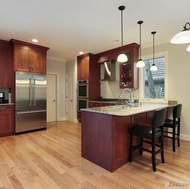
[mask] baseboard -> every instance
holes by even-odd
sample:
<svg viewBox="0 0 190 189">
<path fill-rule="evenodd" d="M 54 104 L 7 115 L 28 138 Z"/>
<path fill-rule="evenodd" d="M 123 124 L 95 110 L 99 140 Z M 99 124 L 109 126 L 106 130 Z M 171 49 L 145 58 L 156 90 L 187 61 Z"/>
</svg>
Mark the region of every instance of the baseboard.
<svg viewBox="0 0 190 189">
<path fill-rule="evenodd" d="M 181 139 L 185 140 L 190 141 L 190 135 L 182 134 L 180 134 L 180 139 Z"/>
<path fill-rule="evenodd" d="M 66 119 L 66 117 L 61 117 L 60 119 L 59 117 L 57 121 L 65 121 Z"/>
</svg>

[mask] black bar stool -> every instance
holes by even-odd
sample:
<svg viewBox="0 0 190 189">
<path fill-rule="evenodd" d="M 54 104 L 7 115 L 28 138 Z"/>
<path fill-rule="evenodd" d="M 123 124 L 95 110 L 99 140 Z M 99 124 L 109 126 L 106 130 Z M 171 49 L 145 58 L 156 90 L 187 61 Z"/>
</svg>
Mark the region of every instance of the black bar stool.
<svg viewBox="0 0 190 189">
<path fill-rule="evenodd" d="M 129 128 L 130 139 L 129 158 L 129 162 L 132 162 L 132 152 L 138 149 L 140 150 L 140 154 L 142 155 L 143 151 L 146 151 L 152 154 L 152 166 L 154 173 L 156 170 L 156 156 L 158 153 L 162 153 L 161 154 L 162 163 L 164 163 L 164 151 L 163 132 L 163 127 L 166 117 L 166 108 L 162 108 L 162 109 L 155 110 L 154 114 L 153 115 L 152 124 L 151 126 L 141 125 L 136 125 L 130 129 Z M 141 137 L 140 138 L 140 144 L 133 146 L 133 136 Z M 147 143 L 151 144 L 151 150 L 143 147 L 143 143 Z M 157 149 L 156 151 L 156 147 L 160 147 Z"/>
<path fill-rule="evenodd" d="M 180 147 L 180 120 L 182 108 L 182 104 L 176 104 L 178 105 L 174 106 L 173 111 L 173 119 L 166 119 L 165 121 L 164 128 L 167 128 L 167 130 L 164 130 L 164 137 L 171 138 L 172 140 L 173 151 L 175 152 L 175 140 L 179 141 L 178 142 L 178 147 Z"/>
</svg>

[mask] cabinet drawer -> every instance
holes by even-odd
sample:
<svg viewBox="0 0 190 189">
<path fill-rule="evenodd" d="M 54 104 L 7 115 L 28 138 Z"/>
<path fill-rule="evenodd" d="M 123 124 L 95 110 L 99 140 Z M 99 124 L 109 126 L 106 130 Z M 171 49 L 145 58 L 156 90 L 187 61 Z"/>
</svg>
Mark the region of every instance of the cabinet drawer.
<svg viewBox="0 0 190 189">
<path fill-rule="evenodd" d="M 9 105 L 5 106 L 6 105 L 0 105 L 0 136 L 5 136 L 9 135 L 14 134 L 14 110 L 13 106 Z"/>
</svg>

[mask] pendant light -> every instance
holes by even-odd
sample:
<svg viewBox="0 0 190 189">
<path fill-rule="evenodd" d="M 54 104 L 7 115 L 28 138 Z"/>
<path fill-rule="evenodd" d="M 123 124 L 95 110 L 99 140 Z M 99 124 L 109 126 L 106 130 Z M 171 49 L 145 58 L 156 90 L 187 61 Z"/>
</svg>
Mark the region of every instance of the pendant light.
<svg viewBox="0 0 190 189">
<path fill-rule="evenodd" d="M 144 61 L 141 59 L 141 26 L 143 22 L 144 21 L 138 21 L 137 23 L 139 24 L 140 32 L 140 50 L 139 55 L 140 53 L 139 59 L 136 66 L 139 67 L 144 67 L 145 65 Z"/>
<path fill-rule="evenodd" d="M 154 62 L 154 36 L 156 33 L 156 31 L 154 31 L 150 33 L 153 35 L 153 63 L 150 69 L 150 71 L 157 71 L 158 69 Z"/>
<path fill-rule="evenodd" d="M 121 43 L 122 53 L 117 57 L 117 61 L 120 62 L 126 62 L 128 59 L 126 55 L 124 54 L 123 49 L 123 11 L 125 8 L 125 6 L 119 6 L 118 8 L 121 12 Z"/>
<path fill-rule="evenodd" d="M 188 21 L 183 28 L 184 28 L 182 32 L 180 32 L 173 37 L 170 41 L 170 43 L 177 44 L 181 44 L 190 43 L 190 24 Z"/>
</svg>

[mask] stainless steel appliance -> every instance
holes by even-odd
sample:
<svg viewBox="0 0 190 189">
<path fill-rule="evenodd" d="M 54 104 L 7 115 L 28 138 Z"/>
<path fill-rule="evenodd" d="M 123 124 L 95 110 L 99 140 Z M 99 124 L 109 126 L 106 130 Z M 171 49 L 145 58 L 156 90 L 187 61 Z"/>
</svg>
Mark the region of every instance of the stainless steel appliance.
<svg viewBox="0 0 190 189">
<path fill-rule="evenodd" d="M 43 129 L 47 128 L 46 127 L 46 75 L 42 74 L 36 74 L 24 72 L 15 72 L 15 87 L 16 91 L 15 102 L 15 132 L 18 133 L 34 130 Z"/>
<path fill-rule="evenodd" d="M 89 91 L 88 85 L 89 85 L 87 80 L 80 80 L 78 81 L 77 90 L 77 98 L 88 98 L 88 89 Z"/>
<path fill-rule="evenodd" d="M 82 110 L 80 109 L 88 108 L 88 106 L 89 100 L 84 98 L 80 99 L 81 98 L 77 99 L 77 111 L 79 112 Z"/>
<path fill-rule="evenodd" d="M 81 109 L 84 108 L 88 108 L 88 99 L 89 85 L 88 80 L 79 80 L 77 86 L 77 110 L 79 113 Z"/>
<path fill-rule="evenodd" d="M 0 92 L 0 103 L 4 103 L 4 92 Z"/>
</svg>

